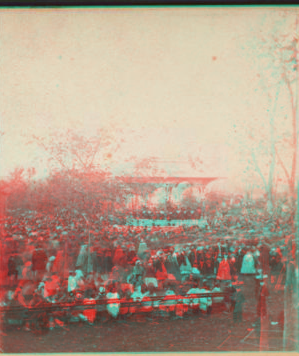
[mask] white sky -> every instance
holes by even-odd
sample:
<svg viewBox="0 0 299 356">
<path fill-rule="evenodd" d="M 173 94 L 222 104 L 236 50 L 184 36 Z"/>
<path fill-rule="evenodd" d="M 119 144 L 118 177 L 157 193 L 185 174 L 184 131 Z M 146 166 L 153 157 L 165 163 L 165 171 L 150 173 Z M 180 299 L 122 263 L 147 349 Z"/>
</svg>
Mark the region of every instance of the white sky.
<svg viewBox="0 0 299 356">
<path fill-rule="evenodd" d="M 256 34 L 269 34 L 273 29 L 267 24 L 281 9 L 257 8 L 248 9 L 229 8 L 223 9 L 196 8 L 182 9 L 121 9 L 1 10 L 0 43 L 1 92 L 0 101 L 1 129 L 6 133 L 1 142 L 1 158 L 0 175 L 5 175 L 16 166 L 36 166 L 42 175 L 45 168 L 42 152 L 33 147 L 26 146 L 22 135 L 30 134 L 45 135 L 49 132 L 71 128 L 87 134 L 94 133 L 97 128 L 113 124 L 117 127 L 125 129 L 126 141 L 114 159 L 113 170 L 120 173 L 127 159 L 133 155 L 138 157 L 157 156 L 163 160 L 172 159 L 185 159 L 189 152 L 195 153 L 198 145 L 216 145 L 220 153 L 218 174 L 238 177 L 242 168 L 240 162 L 241 152 L 232 137 L 232 128 L 255 118 L 263 120 L 268 107 L 267 96 L 258 87 L 254 47 L 247 53 L 245 44 L 255 38 Z M 283 125 L 283 113 L 289 114 L 288 102 L 283 93 L 280 98 L 277 125 Z M 208 171 L 203 175 L 213 175 Z"/>
</svg>

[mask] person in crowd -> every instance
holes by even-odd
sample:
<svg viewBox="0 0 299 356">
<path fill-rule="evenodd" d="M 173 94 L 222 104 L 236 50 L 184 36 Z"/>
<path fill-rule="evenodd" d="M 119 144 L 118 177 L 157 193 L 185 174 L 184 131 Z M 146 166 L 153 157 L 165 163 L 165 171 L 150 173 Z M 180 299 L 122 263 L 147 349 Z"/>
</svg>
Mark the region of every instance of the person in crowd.
<svg viewBox="0 0 299 356">
<path fill-rule="evenodd" d="M 76 272 L 75 271 L 71 271 L 69 272 L 68 283 L 68 292 L 70 293 L 74 293 L 75 291 L 78 287 L 76 275 Z"/>
<path fill-rule="evenodd" d="M 55 260 L 55 256 L 51 256 L 48 260 L 46 267 L 46 275 L 50 275 L 53 271 L 53 265 Z"/>
<path fill-rule="evenodd" d="M 266 279 L 264 279 L 260 281 L 260 287 L 258 293 L 257 314 L 257 321 L 255 325 L 260 340 L 261 337 L 261 330 L 268 330 L 269 326 L 268 312 L 267 303 L 267 299 L 269 295 L 269 291 L 266 283 Z"/>
<path fill-rule="evenodd" d="M 205 273 L 205 259 L 204 248 L 203 246 L 199 246 L 197 249 L 198 256 L 197 259 L 198 269 L 199 269 L 201 273 Z"/>
<path fill-rule="evenodd" d="M 165 280 L 167 280 L 168 276 L 168 274 L 163 261 L 162 256 L 159 259 L 159 257 L 155 259 L 154 264 L 154 266 L 156 270 L 156 278 L 158 282 L 159 287 L 162 288 L 162 286 Z"/>
<path fill-rule="evenodd" d="M 114 254 L 113 258 L 113 262 L 114 266 L 122 266 L 124 262 L 125 256 L 125 254 L 121 246 L 118 246 L 115 251 Z"/>
<path fill-rule="evenodd" d="M 22 272 L 22 279 L 26 281 L 28 281 L 33 280 L 32 263 L 31 261 L 27 261 L 24 266 Z"/>
<path fill-rule="evenodd" d="M 233 322 L 236 323 L 242 322 L 243 318 L 242 319 L 243 311 L 243 305 L 245 301 L 245 298 L 241 288 L 241 284 L 237 282 L 234 283 L 236 283 L 236 287 L 235 291 L 232 296 L 233 304 L 234 305 L 233 312 Z"/>
<path fill-rule="evenodd" d="M 175 312 L 176 316 L 178 319 L 182 319 L 187 312 L 188 314 L 189 306 L 189 301 L 186 297 L 185 299 L 184 296 L 186 293 L 185 287 L 182 285 L 180 285 L 178 289 L 178 293 L 176 297 L 176 308 Z"/>
<path fill-rule="evenodd" d="M 125 320 L 129 318 L 131 316 L 130 307 L 132 305 L 133 301 L 132 296 L 132 292 L 130 289 L 126 289 L 124 293 L 124 297 L 121 299 L 120 300 L 120 304 L 119 315 L 121 320 Z"/>
<path fill-rule="evenodd" d="M 261 268 L 257 270 L 257 273 L 255 277 L 255 296 L 258 301 L 260 289 L 260 283 L 266 278 L 268 278 L 268 275 L 264 275 L 263 272 L 263 270 Z"/>
<path fill-rule="evenodd" d="M 201 298 L 200 296 L 199 303 L 200 301 L 199 308 L 200 310 L 203 315 L 207 315 L 211 314 L 212 308 L 212 298 L 208 296 L 202 296 Z M 200 294 L 204 294 L 211 293 L 206 283 L 203 282 L 203 286 L 200 290 Z"/>
<path fill-rule="evenodd" d="M 281 272 L 283 265 L 282 260 L 282 256 L 281 252 L 278 248 L 274 247 L 273 247 L 270 252 L 270 259 L 269 263 L 270 267 L 270 271 L 272 276 L 276 276 Z"/>
<path fill-rule="evenodd" d="M 142 285 L 141 290 L 142 297 L 141 302 L 140 313 L 144 313 L 144 315 L 148 318 L 150 317 L 150 313 L 152 313 L 154 308 L 153 306 L 153 302 L 151 299 L 150 292 L 147 286 L 146 285 Z"/>
<path fill-rule="evenodd" d="M 236 257 L 237 256 L 233 253 L 231 253 L 229 257 L 229 263 L 232 280 L 237 274 Z"/>
<path fill-rule="evenodd" d="M 212 297 L 212 304 L 217 306 L 218 305 L 222 304 L 224 300 L 224 297 Z M 214 287 L 211 292 L 214 293 L 221 293 L 224 291 L 220 288 L 220 284 L 217 282 L 215 282 L 214 285 Z"/>
<path fill-rule="evenodd" d="M 87 323 L 88 321 L 88 320 L 84 315 L 82 310 L 75 308 L 77 309 L 72 309 L 70 315 L 70 322 L 72 323 L 76 323 L 80 321 Z M 84 296 L 84 292 L 82 291 L 76 291 L 75 295 L 74 296 L 74 304 L 77 305 L 83 305 Z M 56 325 L 52 323 L 52 328 L 56 327 L 54 326 Z"/>
<path fill-rule="evenodd" d="M 199 281 L 200 279 L 201 274 L 197 267 L 193 266 L 195 267 L 192 267 L 191 274 L 193 278 L 195 281 Z"/>
<path fill-rule="evenodd" d="M 43 248 L 42 243 L 43 242 L 39 241 L 32 255 L 32 269 L 34 277 L 36 281 L 41 281 L 46 270 L 46 267 L 48 259 L 47 255 Z"/>
<path fill-rule="evenodd" d="M 111 271 L 113 267 L 112 254 L 112 250 L 109 246 L 105 248 L 104 255 L 104 272 L 107 274 L 109 274 Z"/>
<path fill-rule="evenodd" d="M 133 269 L 133 273 L 132 271 L 133 276 L 137 279 L 138 276 L 141 276 L 143 278 L 145 271 L 144 267 L 142 265 L 140 260 L 137 260 Z"/>
<path fill-rule="evenodd" d="M 197 297 L 196 296 L 196 295 L 201 293 L 201 289 L 198 287 L 198 283 L 196 282 L 195 281 L 191 289 L 190 288 L 186 294 L 189 298 L 184 300 L 185 304 L 188 305 L 188 309 L 194 313 L 197 313 L 199 310 L 200 299 Z"/>
<path fill-rule="evenodd" d="M 249 248 L 243 258 L 243 261 L 241 269 L 241 274 L 252 275 L 256 274 L 255 261 L 252 253 L 250 249 Z"/>
<path fill-rule="evenodd" d="M 136 246 L 133 245 L 129 246 L 129 248 L 127 252 L 127 263 L 132 266 L 134 266 L 136 262 L 138 259 L 135 249 L 135 247 Z"/>
<path fill-rule="evenodd" d="M 16 260 L 17 254 L 13 254 L 9 257 L 8 264 L 8 272 L 9 282 L 9 286 L 12 287 L 17 283 L 18 277 L 18 273 L 17 262 Z"/>
<path fill-rule="evenodd" d="M 233 297 L 236 290 L 235 286 L 234 286 L 231 281 L 227 286 L 224 287 L 224 292 L 225 294 L 224 299 L 225 309 L 226 307 L 225 313 L 227 313 L 227 314 L 234 310 L 235 302 Z"/>
<path fill-rule="evenodd" d="M 53 273 L 51 276 L 46 279 L 44 286 L 44 298 L 50 302 L 55 302 L 56 296 L 58 291 L 60 287 L 60 282 L 59 278 L 56 273 Z"/>
<path fill-rule="evenodd" d="M 188 258 L 184 252 L 183 256 L 183 260 L 180 266 L 181 280 L 184 281 L 189 278 L 189 277 L 192 272 L 192 267 L 190 262 Z"/>
<path fill-rule="evenodd" d="M 270 257 L 270 249 L 267 238 L 266 240 L 265 238 L 263 242 L 262 240 L 258 245 L 259 250 L 260 254 L 259 258 L 260 260 L 261 269 L 262 269 L 264 274 L 269 274 L 270 272 L 269 255 Z"/>
<path fill-rule="evenodd" d="M 62 280 L 66 274 L 67 276 L 67 270 L 64 270 L 68 267 L 65 263 L 65 252 L 63 249 L 59 249 L 55 258 L 53 261 L 52 271 L 56 273 Z"/>
<path fill-rule="evenodd" d="M 88 308 L 83 311 L 83 314 L 86 319 L 88 324 L 91 325 L 93 325 L 95 321 L 96 317 L 97 309 L 95 308 Z M 94 290 L 92 289 L 87 289 L 85 292 L 85 297 L 83 301 L 83 304 L 86 305 L 95 305 L 96 303 L 96 301 L 94 297 Z"/>
<path fill-rule="evenodd" d="M 156 287 L 158 287 L 158 282 L 156 278 L 156 272 L 154 267 L 152 261 L 150 261 L 146 264 L 145 269 L 144 280 L 146 285 L 148 286 L 150 283 L 154 285 Z"/>
<path fill-rule="evenodd" d="M 157 287 L 154 286 L 156 285 L 150 283 L 147 287 L 147 297 L 150 298 L 153 309 L 152 310 L 152 316 L 157 316 L 159 312 L 160 301 L 158 300 L 157 299 L 157 291 L 156 293 Z M 148 302 L 147 304 L 149 304 Z"/>
<path fill-rule="evenodd" d="M 167 316 L 167 317 L 174 316 L 177 302 L 176 301 L 175 297 L 175 293 L 173 289 L 172 289 L 170 285 L 166 285 L 165 288 L 165 296 L 163 299 L 163 300 L 160 305 L 160 311 L 162 311 L 162 315 Z"/>
<path fill-rule="evenodd" d="M 117 292 L 116 287 L 114 284 L 110 284 L 112 285 L 108 286 L 108 292 L 106 295 L 107 305 L 106 307 L 109 315 L 114 319 L 116 319 L 117 318 L 119 314 L 120 304 L 120 297 L 118 293 Z"/>
<path fill-rule="evenodd" d="M 82 271 L 83 270 L 77 269 L 75 272 L 75 276 L 77 287 L 80 290 L 84 290 L 85 286 L 84 275 Z"/>
<path fill-rule="evenodd" d="M 165 266 L 168 274 L 170 274 L 174 276 L 176 280 L 180 280 L 181 276 L 180 271 L 180 267 L 178 262 L 177 257 L 178 254 L 173 251 L 173 249 L 172 248 L 165 262 Z"/>
<path fill-rule="evenodd" d="M 204 274 L 206 276 L 212 276 L 214 273 L 214 261 L 213 257 L 212 250 L 208 245 L 205 253 Z"/>
<path fill-rule="evenodd" d="M 85 290 L 93 293 L 91 294 L 94 295 L 95 295 L 97 288 L 95 282 L 95 274 L 94 272 L 90 272 L 87 276 L 85 283 Z"/>
<path fill-rule="evenodd" d="M 141 239 L 138 250 L 137 254 L 140 259 L 143 260 L 145 257 L 146 253 L 148 250 L 148 248 L 146 242 L 142 239 Z"/>
<path fill-rule="evenodd" d="M 241 244 L 238 249 L 237 253 L 236 264 L 237 272 L 240 273 L 242 266 L 243 260 L 246 253 L 246 249 L 244 245 L 242 244 Z"/>
<path fill-rule="evenodd" d="M 261 266 L 260 257 L 260 253 L 259 249 L 255 246 L 253 246 L 252 251 L 253 256 L 254 258 L 256 271 L 258 268 L 259 270 Z"/>
<path fill-rule="evenodd" d="M 220 263 L 219 266 L 217 274 L 217 280 L 222 281 L 227 281 L 231 280 L 231 276 L 230 267 L 227 257 L 227 255 L 224 255 L 224 257 Z"/>
</svg>

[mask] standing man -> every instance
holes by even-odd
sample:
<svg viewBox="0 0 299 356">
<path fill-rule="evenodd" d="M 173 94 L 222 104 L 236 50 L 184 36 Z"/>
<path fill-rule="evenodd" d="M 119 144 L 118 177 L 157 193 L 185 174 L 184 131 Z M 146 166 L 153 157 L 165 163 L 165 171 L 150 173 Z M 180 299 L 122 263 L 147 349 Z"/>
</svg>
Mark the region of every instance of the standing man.
<svg viewBox="0 0 299 356">
<path fill-rule="evenodd" d="M 34 276 L 35 281 L 40 282 L 45 274 L 47 262 L 48 262 L 48 258 L 47 255 L 42 246 L 42 242 L 38 241 L 36 248 L 33 253 L 32 256 L 32 269 Z"/>
<path fill-rule="evenodd" d="M 243 282 L 236 282 L 232 284 L 234 284 L 236 289 L 234 293 L 233 294 L 232 299 L 234 303 L 233 316 L 233 321 L 234 323 L 238 323 L 243 321 L 243 305 L 245 301 L 245 298 L 241 288 L 241 284 L 242 286 Z"/>
<path fill-rule="evenodd" d="M 269 297 L 269 292 L 267 286 L 264 278 L 260 283 L 259 298 L 257 306 L 257 318 L 258 316 L 257 325 L 257 331 L 259 336 L 260 342 L 260 351 L 264 351 L 268 349 L 268 337 L 267 333 L 268 327 L 268 321 L 267 300 L 268 295 Z"/>
</svg>

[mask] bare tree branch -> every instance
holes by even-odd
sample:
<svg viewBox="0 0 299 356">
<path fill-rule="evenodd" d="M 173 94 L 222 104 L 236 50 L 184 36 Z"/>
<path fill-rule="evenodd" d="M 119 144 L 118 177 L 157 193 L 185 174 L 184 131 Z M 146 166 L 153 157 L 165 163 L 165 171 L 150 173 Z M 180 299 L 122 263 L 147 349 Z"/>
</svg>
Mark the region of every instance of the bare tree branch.
<svg viewBox="0 0 299 356">
<path fill-rule="evenodd" d="M 290 176 L 280 156 L 278 152 L 277 148 L 275 148 L 277 157 L 278 159 L 279 164 L 281 165 L 283 169 L 289 184 L 290 184 Z"/>
<path fill-rule="evenodd" d="M 255 164 L 256 170 L 260 176 L 264 184 L 266 192 L 268 193 L 268 188 L 266 180 L 261 171 L 257 162 L 256 157 L 254 152 L 252 150 L 252 156 L 254 164 Z"/>
</svg>

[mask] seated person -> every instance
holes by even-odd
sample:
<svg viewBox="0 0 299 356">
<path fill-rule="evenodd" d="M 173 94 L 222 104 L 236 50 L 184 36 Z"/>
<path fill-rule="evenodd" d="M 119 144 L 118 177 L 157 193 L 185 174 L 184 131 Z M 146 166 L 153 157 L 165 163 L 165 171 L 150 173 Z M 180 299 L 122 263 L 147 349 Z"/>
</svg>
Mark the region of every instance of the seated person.
<svg viewBox="0 0 299 356">
<path fill-rule="evenodd" d="M 212 293 L 221 293 L 223 292 L 218 282 L 215 282 L 214 287 L 212 290 Z M 214 304 L 218 304 L 218 305 L 222 303 L 224 301 L 224 297 L 213 297 L 212 299 L 212 303 Z"/>
<path fill-rule="evenodd" d="M 44 285 L 44 298 L 50 302 L 55 302 L 55 300 L 56 294 L 60 287 L 60 283 L 59 279 L 56 274 L 52 274 L 52 276 L 47 278 Z"/>
<path fill-rule="evenodd" d="M 91 325 L 93 325 L 96 317 L 97 308 L 92 308 L 90 309 L 85 309 L 83 312 L 83 314 L 87 320 L 87 322 Z M 86 305 L 95 305 L 96 303 L 96 301 L 94 297 L 93 298 L 94 293 L 93 289 L 87 289 L 85 293 L 85 299 L 83 300 L 83 304 Z"/>
<path fill-rule="evenodd" d="M 132 293 L 130 289 L 127 289 L 124 294 L 124 299 L 123 297 L 120 301 L 120 305 L 119 314 L 122 320 L 130 316 L 131 314 L 130 309 L 133 302 L 132 295 Z"/>
<path fill-rule="evenodd" d="M 117 292 L 116 286 L 112 284 L 113 285 L 108 286 L 108 293 L 106 294 L 107 304 L 107 308 L 106 306 L 109 315 L 113 318 L 115 319 L 117 318 L 119 314 L 120 302 L 119 303 L 120 298 L 119 294 Z"/>
<path fill-rule="evenodd" d="M 68 279 L 68 291 L 69 293 L 73 292 L 77 289 L 78 289 L 77 279 L 76 278 L 76 273 L 74 271 L 70 271 Z"/>
<path fill-rule="evenodd" d="M 201 297 L 200 300 L 199 308 L 202 313 L 205 314 L 210 314 L 211 312 L 212 302 L 212 298 L 210 297 Z M 208 289 L 207 285 L 204 284 L 203 288 L 201 290 L 200 288 L 200 293 L 210 293 L 209 289 Z"/>
<path fill-rule="evenodd" d="M 192 267 L 190 262 L 187 256 L 184 255 L 183 258 L 182 264 L 180 266 L 181 280 L 184 281 L 190 278 L 190 274 L 192 274 Z"/>
<path fill-rule="evenodd" d="M 165 296 L 161 304 L 160 305 L 160 310 L 169 315 L 173 314 L 175 311 L 177 302 L 175 296 L 175 292 L 172 290 L 170 286 L 168 286 L 166 292 L 165 291 Z"/>
<path fill-rule="evenodd" d="M 178 295 L 177 296 L 177 300 L 176 309 L 175 313 L 178 318 L 183 318 L 184 314 L 188 312 L 189 308 L 189 300 L 183 297 L 186 293 L 184 286 L 180 286 L 179 289 Z"/>
<path fill-rule="evenodd" d="M 148 290 L 147 297 L 151 298 L 152 302 L 153 310 L 151 310 L 155 313 L 158 312 L 160 303 L 160 301 L 155 299 L 157 299 L 157 296 L 156 289 L 155 285 L 150 283 L 147 287 L 147 292 Z"/>
<path fill-rule="evenodd" d="M 85 286 L 84 280 L 84 276 L 83 272 L 79 269 L 75 271 L 75 277 L 77 285 L 80 290 L 84 290 Z"/>
<path fill-rule="evenodd" d="M 197 267 L 193 267 L 191 273 L 192 276 L 194 280 L 195 280 L 199 281 L 200 277 L 200 272 Z"/>
<path fill-rule="evenodd" d="M 84 311 L 78 309 L 74 309 L 71 311 L 71 315 L 70 322 L 77 322 L 82 321 L 87 322 L 88 320 L 84 314 L 83 315 Z M 82 291 L 76 291 L 76 292 L 74 296 L 74 304 L 77 305 L 83 305 L 84 296 L 84 292 Z"/>
<path fill-rule="evenodd" d="M 194 283 L 193 287 L 186 293 L 186 295 L 191 297 L 194 296 L 194 298 L 188 299 L 187 298 L 185 304 L 188 304 L 190 311 L 191 309 L 194 313 L 195 312 L 199 311 L 199 306 L 200 300 L 197 296 L 196 298 L 196 294 L 200 294 L 201 291 L 197 283 Z"/>
<path fill-rule="evenodd" d="M 156 278 L 156 272 L 151 261 L 149 261 L 146 267 L 145 272 L 145 283 L 147 286 L 151 283 L 156 287 L 158 287 L 158 282 Z"/>
<path fill-rule="evenodd" d="M 143 313 L 149 313 L 153 311 L 153 302 L 151 299 L 150 292 L 145 284 L 141 287 L 141 292 L 143 296 L 141 300 L 141 305 L 140 312 Z"/>
<path fill-rule="evenodd" d="M 131 296 L 131 298 L 133 302 L 130 308 L 130 313 L 133 314 L 138 313 L 140 309 L 140 305 L 139 304 L 144 296 L 144 295 L 142 292 L 142 286 L 140 285 L 135 285 L 134 290 L 134 291 Z"/>
</svg>

